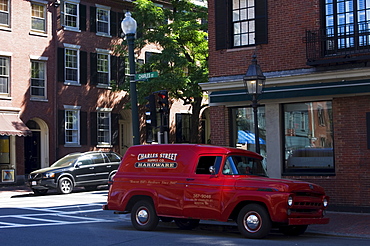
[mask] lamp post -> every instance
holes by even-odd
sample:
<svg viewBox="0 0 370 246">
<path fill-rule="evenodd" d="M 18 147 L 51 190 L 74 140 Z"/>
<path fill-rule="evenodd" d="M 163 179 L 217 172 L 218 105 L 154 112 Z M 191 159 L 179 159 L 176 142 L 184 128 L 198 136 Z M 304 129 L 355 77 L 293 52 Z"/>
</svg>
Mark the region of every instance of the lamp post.
<svg viewBox="0 0 370 246">
<path fill-rule="evenodd" d="M 140 145 L 139 124 L 138 109 L 137 100 L 137 96 L 135 76 L 136 71 L 135 70 L 134 46 L 135 35 L 137 27 L 136 21 L 131 16 L 131 12 L 126 12 L 125 17 L 121 22 L 121 26 L 122 30 L 126 37 L 128 45 L 129 64 L 130 80 L 130 93 L 132 112 L 132 118 L 133 140 L 133 145 Z"/>
<path fill-rule="evenodd" d="M 253 109 L 254 117 L 254 122 L 255 144 L 256 148 L 255 150 L 259 155 L 260 153 L 260 147 L 258 121 L 258 96 L 262 94 L 262 91 L 265 83 L 266 77 L 264 76 L 262 71 L 260 67 L 257 63 L 257 56 L 253 53 L 251 65 L 249 65 L 247 72 L 243 79 L 245 88 L 248 93 L 248 94 L 252 95 L 252 103 L 251 105 Z"/>
</svg>

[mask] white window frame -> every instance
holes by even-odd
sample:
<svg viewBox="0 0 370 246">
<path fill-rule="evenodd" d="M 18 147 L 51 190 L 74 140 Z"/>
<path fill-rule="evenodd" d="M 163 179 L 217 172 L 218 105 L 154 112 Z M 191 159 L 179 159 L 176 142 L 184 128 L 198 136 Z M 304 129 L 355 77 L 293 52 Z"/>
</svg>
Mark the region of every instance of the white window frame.
<svg viewBox="0 0 370 246">
<path fill-rule="evenodd" d="M 4 87 L 6 91 L 0 91 L 0 96 L 3 97 L 9 97 L 10 93 L 10 54 L 8 54 L 0 52 L 0 58 L 5 60 L 5 65 L 4 67 L 0 67 L 0 78 L 5 78 L 6 81 L 7 79 L 6 85 L 0 85 L 4 90 Z"/>
<path fill-rule="evenodd" d="M 48 57 L 42 57 L 30 56 L 31 60 L 31 71 L 30 86 L 30 90 L 31 100 L 46 100 L 47 98 L 47 63 Z M 33 78 L 32 67 L 32 66 L 34 62 L 36 62 L 43 65 L 43 78 Z M 33 95 L 32 92 L 32 88 L 44 89 L 44 95 Z M 39 86 L 32 85 L 32 79 L 40 79 L 44 81 L 44 85 L 43 86 L 37 85 Z"/>
<path fill-rule="evenodd" d="M 109 7 L 97 4 L 96 5 L 96 27 L 97 35 L 106 36 L 110 36 L 110 10 L 111 8 Z M 101 20 L 99 20 L 99 13 L 100 9 L 102 11 L 106 11 L 107 13 L 107 21 Z M 100 30 L 99 29 L 99 25 L 100 21 L 102 23 L 106 23 L 107 25 L 107 32 L 103 32 Z"/>
<path fill-rule="evenodd" d="M 45 1 L 41 1 L 35 0 L 31 2 L 31 34 L 32 32 L 41 33 L 47 33 L 47 2 Z M 43 7 L 43 16 L 41 17 L 37 16 L 33 16 L 33 6 L 39 6 Z M 44 28 L 42 29 L 34 29 L 33 26 L 33 22 L 34 18 L 36 20 L 43 20 L 44 24 Z"/>
<path fill-rule="evenodd" d="M 65 70 L 64 68 L 65 81 L 64 84 L 69 85 L 80 85 L 80 47 L 79 45 L 65 44 L 64 45 L 65 48 L 64 61 Z M 71 66 L 67 66 L 67 58 L 68 52 L 66 51 L 72 51 L 76 52 L 76 67 Z M 67 69 L 72 70 L 77 72 L 77 80 L 69 80 L 67 77 Z"/>
<path fill-rule="evenodd" d="M 81 107 L 80 106 L 76 106 L 64 105 L 65 113 L 65 125 L 64 130 L 65 128 L 65 146 L 68 147 L 80 147 L 80 111 Z M 72 113 L 72 117 L 75 117 L 74 122 L 68 122 L 68 118 L 69 120 L 68 113 Z M 68 123 L 72 123 L 72 127 L 68 127 Z M 72 141 L 67 141 L 69 140 L 69 136 L 72 136 Z M 71 130 L 71 134 L 66 134 L 70 132 Z"/>
<path fill-rule="evenodd" d="M 103 146 L 108 147 L 106 146 L 111 146 L 111 115 L 112 109 L 110 108 L 97 108 L 97 139 L 98 147 L 102 147 Z M 108 123 L 108 129 L 104 128 L 104 123 L 101 123 L 100 121 L 102 116 L 107 119 Z M 101 140 L 100 135 L 101 134 L 103 134 L 103 141 L 98 141 Z"/>
<path fill-rule="evenodd" d="M 63 25 L 65 30 L 74 31 L 80 31 L 79 23 L 80 23 L 79 9 L 79 5 L 80 1 L 68 0 L 69 1 L 65 1 L 64 4 L 63 8 L 64 12 L 63 14 L 64 16 L 64 21 Z M 75 5 L 76 7 L 76 15 L 73 15 L 66 12 L 67 3 L 68 4 Z M 75 17 L 76 19 L 76 24 L 75 28 L 74 26 L 67 25 L 67 17 Z"/>
<path fill-rule="evenodd" d="M 255 27 L 255 22 L 256 18 L 255 13 L 255 4 L 254 0 L 233 0 L 232 12 L 233 32 L 233 46 L 236 47 L 252 45 L 255 45 L 255 36 L 256 32 Z"/>
<path fill-rule="evenodd" d="M 0 10 L 0 14 L 7 15 L 7 23 L 0 23 L 0 29 L 7 30 L 9 30 L 10 26 L 10 20 L 11 22 L 10 13 L 10 0 L 6 0 L 6 2 L 7 10 Z"/>
<path fill-rule="evenodd" d="M 104 87 L 108 87 L 110 86 L 111 76 L 111 64 L 110 55 L 111 51 L 109 50 L 100 49 L 96 49 L 97 54 L 96 58 L 97 56 L 97 78 L 98 86 Z M 107 71 L 100 70 L 99 60 L 100 62 L 99 56 L 106 56 L 107 58 Z M 106 74 L 108 75 L 107 82 L 105 83 L 101 83 L 99 80 L 99 74 Z"/>
</svg>

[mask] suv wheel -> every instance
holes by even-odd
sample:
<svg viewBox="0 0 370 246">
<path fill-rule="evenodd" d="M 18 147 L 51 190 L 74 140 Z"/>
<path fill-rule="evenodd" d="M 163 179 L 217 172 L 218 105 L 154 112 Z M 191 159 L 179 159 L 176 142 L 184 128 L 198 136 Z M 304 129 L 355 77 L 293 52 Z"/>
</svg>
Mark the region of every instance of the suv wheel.
<svg viewBox="0 0 370 246">
<path fill-rule="evenodd" d="M 74 187 L 73 183 L 71 179 L 67 177 L 64 177 L 59 180 L 57 188 L 58 193 L 64 194 L 68 194 L 71 193 Z"/>
<path fill-rule="evenodd" d="M 132 224 L 137 230 L 146 231 L 154 230 L 155 229 L 159 222 L 159 218 L 156 213 L 155 210 L 154 205 L 149 201 L 145 200 L 141 200 L 137 202 L 136 202 L 133 207 L 131 213 L 131 220 Z"/>
</svg>

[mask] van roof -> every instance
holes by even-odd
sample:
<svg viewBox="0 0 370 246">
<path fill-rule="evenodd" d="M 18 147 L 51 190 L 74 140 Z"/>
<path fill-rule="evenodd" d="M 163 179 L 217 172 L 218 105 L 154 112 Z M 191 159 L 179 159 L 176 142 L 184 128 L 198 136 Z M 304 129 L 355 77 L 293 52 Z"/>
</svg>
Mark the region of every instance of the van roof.
<svg viewBox="0 0 370 246">
<path fill-rule="evenodd" d="M 187 150 L 201 154 L 207 153 L 210 154 L 235 154 L 246 155 L 263 160 L 262 156 L 254 152 L 242 149 L 212 145 L 198 144 L 152 144 L 150 145 L 138 145 L 132 146 L 129 150 L 134 152 L 138 151 L 143 152 L 144 147 L 146 152 L 161 151 L 182 151 Z"/>
</svg>

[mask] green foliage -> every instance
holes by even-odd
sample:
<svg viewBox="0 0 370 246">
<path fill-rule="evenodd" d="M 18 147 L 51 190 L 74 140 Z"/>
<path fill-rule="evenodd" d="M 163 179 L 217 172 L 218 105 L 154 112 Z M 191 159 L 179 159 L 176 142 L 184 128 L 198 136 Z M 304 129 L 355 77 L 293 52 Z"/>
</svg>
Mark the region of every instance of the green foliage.
<svg viewBox="0 0 370 246">
<path fill-rule="evenodd" d="M 159 71 L 159 77 L 151 79 L 148 81 L 139 81 L 137 85 L 139 102 L 143 103 L 146 97 L 152 92 L 160 90 L 168 90 L 171 98 L 180 99 L 187 103 L 192 103 L 196 100 L 200 100 L 202 96 L 202 91 L 198 83 L 204 82 L 208 82 L 208 52 L 207 25 L 202 23 L 207 19 L 207 9 L 203 7 L 194 5 L 187 0 L 171 0 L 171 8 L 162 8 L 155 5 L 152 1 L 146 0 L 136 0 L 134 9 L 132 12 L 132 16 L 138 23 L 137 37 L 135 41 L 136 52 L 141 52 L 145 45 L 150 43 L 158 45 L 162 49 L 158 54 L 152 55 L 148 62 L 137 68 L 137 73 L 142 73 L 154 71 Z M 121 47 L 116 47 L 115 51 L 121 54 L 125 54 L 127 48 L 124 40 Z"/>
</svg>

